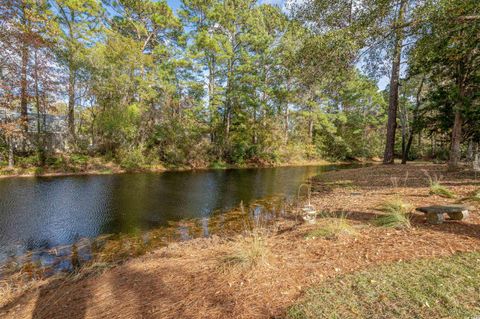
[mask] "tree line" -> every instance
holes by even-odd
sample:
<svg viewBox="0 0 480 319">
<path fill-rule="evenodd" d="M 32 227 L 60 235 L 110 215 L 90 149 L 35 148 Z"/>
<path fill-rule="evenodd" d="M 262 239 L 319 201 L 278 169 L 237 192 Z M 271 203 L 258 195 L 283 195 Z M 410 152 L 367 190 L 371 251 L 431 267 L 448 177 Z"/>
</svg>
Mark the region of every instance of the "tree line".
<svg viewBox="0 0 480 319">
<path fill-rule="evenodd" d="M 141 0 L 4 0 L 0 4 L 0 108 L 19 112 L 19 118 L 3 120 L 0 127 L 0 153 L 4 163 L 31 157 L 42 166 L 58 153 L 44 115 L 65 116 L 65 132 L 61 137 L 61 153 L 97 155 L 112 158 L 128 168 L 156 162 L 171 166 L 201 167 L 212 163 L 263 164 L 318 159 L 345 159 L 383 157 L 385 163 L 393 163 L 394 156 L 401 156 L 402 162 L 419 157 L 447 155 L 451 168 L 457 167 L 462 155 L 474 153 L 480 139 L 479 110 L 480 57 L 479 40 L 480 29 L 479 6 L 475 0 L 344 0 L 337 1 L 313 0 L 289 3 L 283 8 L 250 0 L 184 0 L 175 13 L 165 1 Z M 382 76 L 391 79 L 384 90 L 378 89 L 377 82 Z"/>
</svg>

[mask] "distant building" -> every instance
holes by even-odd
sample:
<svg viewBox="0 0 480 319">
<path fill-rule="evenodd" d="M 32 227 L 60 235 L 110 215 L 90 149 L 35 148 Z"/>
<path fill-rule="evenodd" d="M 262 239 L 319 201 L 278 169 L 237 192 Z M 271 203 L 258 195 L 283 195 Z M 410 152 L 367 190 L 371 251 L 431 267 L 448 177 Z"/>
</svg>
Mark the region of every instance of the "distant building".
<svg viewBox="0 0 480 319">
<path fill-rule="evenodd" d="M 36 112 L 29 111 L 27 114 L 28 118 L 28 133 L 31 138 L 28 139 L 30 144 L 34 139 L 38 132 L 38 125 L 40 125 L 40 130 L 45 136 L 46 147 L 53 151 L 60 151 L 65 149 L 65 142 L 68 130 L 67 120 L 66 116 L 62 116 L 47 114 L 40 114 L 40 118 L 37 122 L 38 118 Z M 21 115 L 20 113 L 0 106 L 0 123 L 12 122 L 20 119 Z M 19 144 L 19 140 L 14 144 Z M 29 145 L 29 147 L 33 147 L 33 145 Z M 21 129 L 19 126 L 19 132 Z"/>
</svg>

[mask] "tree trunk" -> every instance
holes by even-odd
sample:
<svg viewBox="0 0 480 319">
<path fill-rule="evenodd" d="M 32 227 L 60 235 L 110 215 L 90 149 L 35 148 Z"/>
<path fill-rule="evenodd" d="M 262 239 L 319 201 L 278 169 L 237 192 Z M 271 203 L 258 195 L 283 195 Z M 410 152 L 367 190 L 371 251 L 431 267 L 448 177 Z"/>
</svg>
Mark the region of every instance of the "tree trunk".
<svg viewBox="0 0 480 319">
<path fill-rule="evenodd" d="M 474 157 L 474 143 L 472 139 L 470 139 L 468 143 L 467 152 L 467 159 L 469 162 L 473 161 Z"/>
<path fill-rule="evenodd" d="M 432 159 L 435 158 L 437 151 L 436 147 L 437 145 L 437 141 L 435 139 L 435 133 L 432 133 L 432 138 L 431 136 L 432 144 Z"/>
<path fill-rule="evenodd" d="M 233 66 L 233 62 L 232 60 L 229 64 L 228 72 L 226 89 L 225 110 L 224 120 L 225 128 L 225 138 L 228 144 L 230 133 L 231 120 L 232 114 L 232 102 L 231 100 L 232 84 L 234 72 Z"/>
<path fill-rule="evenodd" d="M 462 132 L 462 127 L 463 121 L 461 111 L 457 109 L 455 112 L 455 116 L 451 139 L 451 144 L 450 157 L 448 165 L 449 170 L 456 170 L 458 167 L 461 155 L 460 144 L 461 146 Z"/>
<path fill-rule="evenodd" d="M 215 100 L 215 67 L 215 58 L 213 55 L 209 60 L 209 77 L 208 92 L 209 100 L 210 122 L 210 126 L 212 129 L 214 126 L 214 120 L 216 115 Z M 210 136 L 210 140 L 213 144 L 215 141 L 215 136 L 213 128 L 212 130 Z"/>
<path fill-rule="evenodd" d="M 72 62 L 70 62 L 69 68 L 69 72 L 68 95 L 68 126 L 71 142 L 73 144 L 75 140 L 75 113 L 74 115 L 75 107 L 75 91 L 76 77 L 76 73 L 74 68 L 72 64 Z"/>
<path fill-rule="evenodd" d="M 406 164 L 408 159 L 408 155 L 413 141 L 413 134 L 410 134 L 408 141 L 406 145 L 404 153 L 402 155 L 402 164 Z"/>
<path fill-rule="evenodd" d="M 465 95 L 464 74 L 465 74 L 463 65 L 461 64 L 459 67 L 459 74 L 457 78 L 457 83 L 459 91 L 459 96 L 455 110 L 455 115 L 451 138 L 450 159 L 449 157 L 448 168 L 450 170 L 454 170 L 458 169 L 459 164 L 461 157 L 461 149 L 460 149 L 462 137 L 462 130 L 463 120 L 461 110 L 461 108 L 463 105 Z"/>
<path fill-rule="evenodd" d="M 401 142 L 402 154 L 402 164 L 406 164 L 407 152 L 406 147 L 407 149 L 407 138 L 408 112 L 405 103 L 401 103 L 403 104 L 401 116 L 401 123 L 402 125 L 401 130 L 402 138 Z M 409 135 L 412 136 L 412 134 Z"/>
<path fill-rule="evenodd" d="M 26 34 L 24 37 L 21 52 L 21 90 L 20 94 L 21 96 L 20 100 L 21 116 L 22 126 L 26 138 L 28 131 L 28 98 L 27 93 L 28 95 L 27 88 L 27 68 L 29 57 L 29 53 L 28 48 L 26 43 Z"/>
<path fill-rule="evenodd" d="M 415 108 L 413 112 L 413 116 L 412 123 L 410 126 L 409 133 L 409 138 L 406 146 L 404 147 L 403 142 L 404 144 L 404 139 L 402 136 L 402 164 L 406 164 L 408 160 L 408 157 L 413 140 L 413 135 L 414 137 L 415 130 L 419 116 L 420 105 L 421 103 L 420 99 L 420 95 L 422 90 L 425 79 L 424 75 L 417 90 Z M 419 144 L 420 142 L 420 131 L 419 133 Z M 405 111 L 406 113 L 406 108 Z"/>
<path fill-rule="evenodd" d="M 14 165 L 14 150 L 13 139 L 11 136 L 8 140 L 9 151 L 8 154 L 8 167 L 9 169 L 13 169 Z"/>
<path fill-rule="evenodd" d="M 39 94 L 38 63 L 39 63 L 38 58 L 37 49 L 35 49 L 34 54 L 34 74 L 35 96 L 36 113 L 37 117 L 36 119 L 37 129 L 37 140 L 36 138 L 37 146 L 37 151 L 40 165 L 44 167 L 45 161 L 45 153 L 43 140 L 43 136 L 41 128 L 40 120 L 40 98 Z"/>
<path fill-rule="evenodd" d="M 390 81 L 389 106 L 388 111 L 386 142 L 383 163 L 386 164 L 394 164 L 394 157 L 395 135 L 397 124 L 396 122 L 399 96 L 399 82 L 400 66 L 402 49 L 403 35 L 403 31 L 400 27 L 396 29 L 395 40 L 392 63 L 392 69 Z M 404 13 L 406 4 L 406 0 L 401 0 L 398 14 L 395 25 L 403 25 Z"/>
<path fill-rule="evenodd" d="M 288 103 L 285 110 L 284 121 L 284 142 L 286 146 L 288 144 L 289 136 L 289 131 L 288 133 L 289 126 L 288 121 L 289 123 L 289 114 Z"/>
<path fill-rule="evenodd" d="M 310 141 L 311 144 L 313 144 L 313 127 L 314 127 L 313 123 L 312 112 L 310 112 L 310 116 L 308 122 L 308 137 Z"/>
</svg>

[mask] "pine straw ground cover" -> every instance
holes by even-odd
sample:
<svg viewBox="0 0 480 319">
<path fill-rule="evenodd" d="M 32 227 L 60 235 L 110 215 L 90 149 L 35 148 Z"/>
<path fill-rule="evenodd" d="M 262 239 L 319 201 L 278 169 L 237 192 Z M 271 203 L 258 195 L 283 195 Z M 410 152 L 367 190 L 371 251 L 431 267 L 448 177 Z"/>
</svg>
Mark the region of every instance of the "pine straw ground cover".
<svg viewBox="0 0 480 319">
<path fill-rule="evenodd" d="M 314 188 L 312 204 L 323 211 L 317 225 L 302 224 L 293 214 L 278 221 L 274 227 L 249 235 L 226 238 L 214 237 L 177 243 L 132 260 L 99 274 L 78 280 L 51 280 L 40 288 L 23 295 L 0 310 L 0 317 L 11 318 L 282 318 L 296 301 L 309 296 L 310 288 L 358 271 L 374 271 L 388 264 L 419 259 L 429 260 L 464 252 L 480 251 L 480 230 L 479 201 L 467 203 L 475 208 L 467 221 L 448 221 L 440 225 L 426 225 L 422 214 L 413 214 L 410 227 L 400 229 L 376 227 L 374 221 L 380 213 L 379 208 L 386 200 L 399 199 L 415 207 L 431 204 L 454 203 L 462 198 L 466 198 L 480 187 L 480 181 L 475 181 L 471 172 L 447 173 L 442 165 L 412 164 L 404 166 L 379 166 L 325 173 L 313 181 Z M 456 194 L 456 198 L 444 198 L 437 195 L 430 195 L 427 175 L 435 175 Z M 339 231 L 332 236 L 310 236 L 325 233 L 317 229 L 334 224 L 333 229 L 341 229 L 346 222 L 353 231 Z M 341 223 L 331 222 L 337 217 L 345 218 Z"/>
</svg>

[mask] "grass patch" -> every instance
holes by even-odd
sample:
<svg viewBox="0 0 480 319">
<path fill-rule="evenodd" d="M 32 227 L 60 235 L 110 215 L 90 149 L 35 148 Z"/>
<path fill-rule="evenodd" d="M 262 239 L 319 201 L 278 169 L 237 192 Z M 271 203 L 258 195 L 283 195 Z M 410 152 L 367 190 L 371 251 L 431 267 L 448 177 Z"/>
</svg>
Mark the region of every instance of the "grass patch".
<svg viewBox="0 0 480 319">
<path fill-rule="evenodd" d="M 216 162 L 212 162 L 209 166 L 209 168 L 214 169 L 226 169 L 228 166 L 225 162 L 221 161 L 214 161 Z"/>
<path fill-rule="evenodd" d="M 390 228 L 395 228 L 399 229 L 404 228 L 408 228 L 411 226 L 410 219 L 410 215 L 412 208 L 409 204 L 404 203 L 402 200 L 397 199 L 384 202 L 380 207 L 379 210 L 383 211 L 385 214 L 380 216 L 375 219 L 374 223 L 376 226 Z"/>
<path fill-rule="evenodd" d="M 264 266 L 269 264 L 270 251 L 268 247 L 266 246 L 264 238 L 258 233 L 254 232 L 251 236 L 246 237 L 243 241 L 239 242 L 232 253 L 226 256 L 222 257 L 222 265 L 229 267 L 252 268 L 256 266 Z"/>
<path fill-rule="evenodd" d="M 314 230 L 309 232 L 306 236 L 306 239 L 324 238 L 327 239 L 337 239 L 342 236 L 348 236 L 353 235 L 357 233 L 356 229 L 349 223 L 345 216 L 341 216 L 338 218 L 333 218 L 328 220 L 324 220 L 324 224 Z"/>
<path fill-rule="evenodd" d="M 445 186 L 441 185 L 440 182 L 436 181 L 430 183 L 430 195 L 437 195 L 446 198 L 454 198 L 455 196 L 455 194 L 449 189 Z"/>
<path fill-rule="evenodd" d="M 310 289 L 302 300 L 288 310 L 287 316 L 291 319 L 324 318 L 477 318 L 480 314 L 480 252 L 475 252 L 434 259 L 419 260 L 411 262 L 400 262 L 376 268 L 371 270 L 345 275 L 328 281 L 315 288 Z"/>
</svg>

